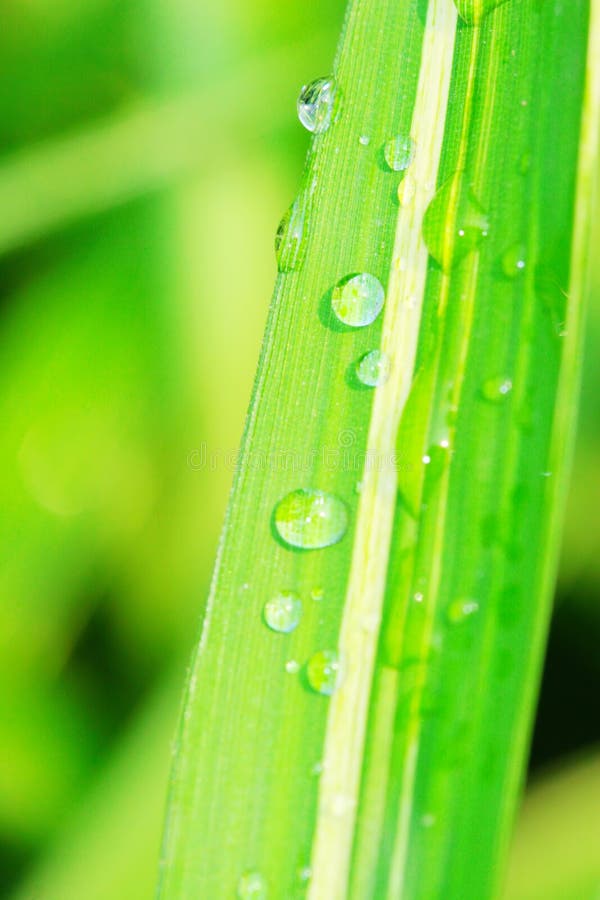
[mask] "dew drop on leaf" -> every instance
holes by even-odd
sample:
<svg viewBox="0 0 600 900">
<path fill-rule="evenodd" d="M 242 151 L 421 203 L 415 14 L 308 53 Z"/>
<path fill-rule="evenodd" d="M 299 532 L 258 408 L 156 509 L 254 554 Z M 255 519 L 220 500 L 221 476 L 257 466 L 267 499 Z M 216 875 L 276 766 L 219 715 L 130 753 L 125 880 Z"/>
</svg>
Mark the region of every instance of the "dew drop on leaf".
<svg viewBox="0 0 600 900">
<path fill-rule="evenodd" d="M 483 207 L 472 191 L 463 172 L 456 172 L 437 191 L 426 210 L 423 220 L 423 238 L 430 254 L 445 271 L 449 271 L 470 253 L 477 249 L 484 238 L 488 236 L 489 226 L 487 215 Z"/>
<path fill-rule="evenodd" d="M 397 194 L 400 205 L 404 207 L 408 206 L 414 198 L 416 193 L 416 188 L 417 186 L 415 181 L 410 174 L 407 174 L 398 185 Z"/>
<path fill-rule="evenodd" d="M 446 611 L 446 615 L 447 619 L 450 624 L 459 624 L 464 622 L 478 612 L 479 608 L 477 601 L 470 599 L 461 599 L 451 602 Z"/>
<path fill-rule="evenodd" d="M 482 386 L 481 393 L 485 400 L 496 403 L 502 401 L 511 391 L 513 386 L 511 379 L 505 376 L 495 376 L 486 380 Z"/>
<path fill-rule="evenodd" d="M 243 874 L 238 882 L 237 897 L 241 900 L 266 900 L 268 895 L 266 883 L 262 875 L 256 871 L 250 871 Z"/>
<path fill-rule="evenodd" d="M 267 626 L 272 630 L 279 633 L 288 633 L 294 630 L 298 626 L 302 612 L 302 605 L 300 597 L 292 591 L 281 591 L 265 603 L 263 611 L 264 620 Z"/>
<path fill-rule="evenodd" d="M 391 364 L 388 355 L 379 349 L 375 349 L 364 354 L 359 360 L 356 366 L 356 374 L 360 382 L 369 387 L 374 387 L 384 384 L 389 379 Z"/>
<path fill-rule="evenodd" d="M 312 489 L 298 489 L 286 495 L 275 507 L 274 521 L 275 527 L 282 540 L 289 546 L 302 549 L 321 549 L 337 543 L 343 538 L 348 526 L 348 512 L 345 503 L 334 495 L 320 490 Z"/>
<path fill-rule="evenodd" d="M 306 233 L 305 229 L 309 199 L 307 194 L 303 192 L 296 199 L 282 218 L 277 230 L 275 240 L 275 248 L 278 270 L 283 273 L 292 271 L 299 268 L 303 260 L 306 247 Z"/>
<path fill-rule="evenodd" d="M 468 25 L 477 25 L 482 21 L 484 17 L 494 9 L 508 0 L 454 0 L 457 9 L 459 14 Z"/>
<path fill-rule="evenodd" d="M 329 76 L 316 79 L 301 89 L 297 104 L 298 117 L 301 123 L 309 132 L 319 134 L 324 132 L 330 127 L 336 95 L 336 87 L 334 79 Z"/>
<path fill-rule="evenodd" d="M 339 684 L 341 673 L 340 661 L 337 652 L 332 650 L 322 650 L 315 653 L 308 661 L 306 671 L 307 679 L 310 686 L 315 692 L 328 696 L 333 694 Z"/>
<path fill-rule="evenodd" d="M 518 172 L 522 175 L 526 175 L 529 171 L 531 167 L 531 153 L 526 152 L 521 155 L 519 160 L 518 167 Z"/>
<path fill-rule="evenodd" d="M 332 294 L 332 307 L 338 319 L 343 323 L 352 327 L 361 327 L 371 324 L 380 313 L 384 303 L 385 295 L 381 282 L 373 275 L 366 273 L 361 273 L 343 278 L 335 287 Z"/>
<path fill-rule="evenodd" d="M 415 144 L 410 136 L 402 136 L 400 135 L 388 140 L 384 146 L 383 150 L 385 161 L 390 170 L 397 172 L 404 171 L 409 167 L 414 158 L 415 152 Z"/>
<path fill-rule="evenodd" d="M 501 265 L 504 275 L 509 278 L 513 278 L 522 273 L 526 267 L 526 263 L 525 248 L 523 244 L 517 243 L 508 248 L 503 254 L 501 260 Z"/>
</svg>

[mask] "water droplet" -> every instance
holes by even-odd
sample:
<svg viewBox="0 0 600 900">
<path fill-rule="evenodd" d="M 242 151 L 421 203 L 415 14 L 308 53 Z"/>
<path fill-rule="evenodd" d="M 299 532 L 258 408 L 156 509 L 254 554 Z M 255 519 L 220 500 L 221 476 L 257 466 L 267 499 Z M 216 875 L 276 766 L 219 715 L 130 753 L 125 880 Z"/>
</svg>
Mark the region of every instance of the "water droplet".
<svg viewBox="0 0 600 900">
<path fill-rule="evenodd" d="M 316 602 L 321 602 L 324 596 L 324 591 L 322 587 L 318 587 L 311 590 L 311 599 Z"/>
<path fill-rule="evenodd" d="M 526 152 L 521 155 L 519 160 L 518 167 L 518 171 L 520 175 L 525 175 L 529 172 L 531 165 L 531 153 Z"/>
<path fill-rule="evenodd" d="M 501 260 L 502 272 L 509 278 L 513 278 L 522 273 L 525 269 L 526 265 L 525 248 L 523 244 L 517 243 L 508 248 L 503 254 Z"/>
<path fill-rule="evenodd" d="M 237 895 L 240 900 L 266 900 L 267 896 L 267 888 L 266 883 L 262 875 L 256 871 L 251 871 L 243 874 L 238 882 Z"/>
<path fill-rule="evenodd" d="M 298 116 L 301 123 L 308 131 L 318 134 L 322 133 L 330 127 L 336 95 L 336 87 L 334 79 L 329 76 L 316 79 L 301 89 L 297 104 Z"/>
<path fill-rule="evenodd" d="M 281 591 L 274 597 L 266 602 L 264 606 L 263 613 L 265 622 L 270 629 L 279 633 L 288 633 L 294 630 L 299 623 L 302 612 L 302 604 L 299 596 L 292 591 Z"/>
<path fill-rule="evenodd" d="M 415 144 L 410 136 L 403 136 L 399 135 L 386 142 L 383 150 L 386 163 L 390 170 L 397 172 L 406 170 L 410 165 L 414 158 L 415 152 Z"/>
<path fill-rule="evenodd" d="M 382 351 L 376 349 L 368 352 L 360 358 L 356 366 L 356 373 L 359 380 L 366 386 L 374 387 L 384 384 L 389 378 L 391 365 L 389 357 Z"/>
<path fill-rule="evenodd" d="M 489 378 L 485 381 L 481 389 L 482 396 L 487 400 L 491 402 L 498 402 L 505 398 L 511 391 L 513 386 L 511 379 L 505 376 L 498 376 Z"/>
<path fill-rule="evenodd" d="M 397 194 L 400 205 L 404 207 L 408 206 L 413 199 L 416 193 L 416 181 L 412 178 L 410 174 L 407 174 L 398 185 Z"/>
<path fill-rule="evenodd" d="M 291 659 L 286 662 L 285 667 L 286 671 L 290 674 L 297 674 L 300 669 L 300 664 L 295 660 Z"/>
<path fill-rule="evenodd" d="M 298 875 L 299 879 L 303 884 L 309 881 L 312 875 L 312 871 L 310 866 L 304 866 L 299 870 Z"/>
<path fill-rule="evenodd" d="M 376 277 L 367 273 L 363 273 L 346 277 L 337 284 L 332 293 L 332 307 L 339 320 L 345 324 L 354 327 L 362 327 L 370 324 L 377 318 L 383 306 L 385 297 L 383 286 Z"/>
<path fill-rule="evenodd" d="M 309 201 L 307 193 L 302 192 L 296 199 L 282 218 L 277 230 L 275 240 L 275 248 L 278 270 L 283 273 L 292 271 L 299 268 L 304 258 L 306 247 L 306 234 L 305 227 Z"/>
<path fill-rule="evenodd" d="M 426 813 L 421 818 L 421 825 L 425 828 L 429 828 L 433 827 L 436 821 L 436 816 L 430 813 Z"/>
<path fill-rule="evenodd" d="M 361 617 L 360 623 L 362 630 L 369 634 L 375 634 L 379 629 L 381 622 L 381 617 L 379 613 L 368 613 Z"/>
<path fill-rule="evenodd" d="M 320 777 L 324 770 L 324 765 L 322 761 L 318 761 L 311 767 L 311 775 L 318 777 Z"/>
<path fill-rule="evenodd" d="M 346 816 L 356 807 L 356 800 L 351 796 L 341 793 L 337 793 L 332 797 L 328 807 L 328 811 L 333 817 L 340 818 Z"/>
<path fill-rule="evenodd" d="M 340 661 L 337 652 L 330 650 L 322 650 L 317 652 L 308 660 L 306 673 L 309 685 L 316 692 L 329 696 L 333 694 L 339 684 L 341 673 Z"/>
<path fill-rule="evenodd" d="M 553 331 L 559 336 L 564 329 L 566 316 L 567 293 L 561 284 L 561 280 L 552 267 L 541 263 L 535 270 L 535 285 L 536 293 L 539 298 L 544 309 L 549 316 Z"/>
<path fill-rule="evenodd" d="M 424 596 L 422 592 L 416 592 L 413 596 L 413 598 L 414 602 L 421 603 L 423 602 Z"/>
<path fill-rule="evenodd" d="M 478 25 L 484 17 L 494 9 L 508 0 L 454 0 L 457 9 L 459 14 L 468 25 Z"/>
<path fill-rule="evenodd" d="M 371 138 L 367 135 L 361 135 L 359 138 L 359 143 L 363 146 L 368 146 L 370 143 Z"/>
<path fill-rule="evenodd" d="M 277 505 L 275 511 L 274 524 L 282 540 L 290 546 L 305 549 L 319 549 L 335 544 L 343 538 L 348 526 L 348 513 L 345 504 L 334 495 L 316 489 L 298 489 L 285 496 Z"/>
<path fill-rule="evenodd" d="M 468 599 L 461 599 L 451 602 L 446 611 L 447 620 L 452 624 L 458 624 L 465 621 L 479 610 L 479 605 L 476 600 Z"/>
<path fill-rule="evenodd" d="M 488 234 L 489 226 L 486 212 L 472 191 L 463 172 L 456 172 L 438 190 L 430 202 L 423 219 L 423 237 L 429 252 L 445 271 L 449 271 L 470 253 L 474 251 Z"/>
</svg>

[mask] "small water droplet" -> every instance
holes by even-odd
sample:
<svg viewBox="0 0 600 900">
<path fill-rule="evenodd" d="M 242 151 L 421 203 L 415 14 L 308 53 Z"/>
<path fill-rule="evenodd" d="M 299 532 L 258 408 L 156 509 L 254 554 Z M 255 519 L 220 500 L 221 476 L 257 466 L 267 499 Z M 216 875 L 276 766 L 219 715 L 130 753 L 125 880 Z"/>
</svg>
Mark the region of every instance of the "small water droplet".
<svg viewBox="0 0 600 900">
<path fill-rule="evenodd" d="M 311 589 L 311 599 L 316 602 L 322 601 L 324 596 L 324 589 L 321 587 Z"/>
<path fill-rule="evenodd" d="M 483 239 L 488 236 L 489 226 L 486 212 L 472 191 L 463 172 L 459 172 L 453 174 L 437 191 L 428 206 L 423 219 L 423 238 L 430 254 L 445 271 L 449 271 L 478 247 Z"/>
<path fill-rule="evenodd" d="M 339 684 L 341 673 L 340 661 L 337 652 L 332 650 L 322 650 L 315 653 L 308 661 L 306 672 L 309 685 L 315 692 L 329 696 L 333 694 Z"/>
<path fill-rule="evenodd" d="M 518 167 L 518 171 L 520 175 L 525 175 L 529 172 L 531 165 L 531 152 L 526 152 L 521 155 L 519 160 Z"/>
<path fill-rule="evenodd" d="M 495 376 L 486 380 L 482 386 L 481 393 L 484 399 L 491 402 L 499 402 L 510 394 L 513 386 L 511 379 L 505 376 Z"/>
<path fill-rule="evenodd" d="M 397 172 L 404 171 L 409 167 L 414 158 L 415 152 L 415 145 L 411 137 L 399 135 L 387 141 L 383 149 L 384 156 L 386 163 L 390 170 Z"/>
<path fill-rule="evenodd" d="M 313 776 L 320 777 L 324 770 L 324 765 L 322 761 L 318 761 L 311 767 L 311 773 Z"/>
<path fill-rule="evenodd" d="M 300 665 L 298 661 L 291 659 L 286 662 L 285 667 L 286 671 L 290 674 L 297 674 L 300 669 Z"/>
<path fill-rule="evenodd" d="M 297 104 L 298 116 L 301 123 L 308 131 L 318 134 L 325 132 L 330 127 L 336 95 L 336 86 L 333 78 L 329 76 L 316 79 L 301 89 Z"/>
<path fill-rule="evenodd" d="M 468 599 L 461 599 L 451 602 L 446 611 L 447 620 L 452 624 L 458 624 L 465 621 L 479 611 L 479 605 L 476 600 Z"/>
<path fill-rule="evenodd" d="M 423 602 L 424 596 L 422 592 L 418 592 L 414 593 L 413 598 L 414 602 L 420 603 Z"/>
<path fill-rule="evenodd" d="M 237 895 L 240 900 L 266 900 L 267 896 L 267 888 L 266 883 L 262 875 L 256 871 L 250 871 L 243 874 L 238 882 Z"/>
<path fill-rule="evenodd" d="M 309 881 L 312 876 L 312 869 L 308 866 L 304 866 L 299 870 L 298 875 L 299 879 L 301 883 L 305 883 Z"/>
<path fill-rule="evenodd" d="M 338 793 L 331 798 L 328 809 L 329 813 L 336 818 L 340 818 L 347 815 L 356 807 L 356 800 L 350 796 L 342 793 Z"/>
<path fill-rule="evenodd" d="M 494 9 L 508 0 L 454 0 L 457 9 L 459 14 L 468 25 L 479 25 L 483 18 Z"/>
<path fill-rule="evenodd" d="M 370 613 L 362 616 L 360 623 L 362 630 L 369 634 L 375 634 L 379 629 L 381 621 L 381 616 L 377 613 Z"/>
<path fill-rule="evenodd" d="M 517 243 L 508 248 L 503 254 L 501 260 L 501 265 L 503 273 L 509 278 L 513 278 L 522 273 L 525 269 L 526 265 L 525 248 L 523 244 Z"/>
<path fill-rule="evenodd" d="M 279 633 L 288 633 L 294 630 L 299 623 L 302 612 L 302 604 L 299 596 L 292 591 L 281 591 L 271 599 L 267 600 L 263 610 L 264 620 L 268 627 L 272 630 Z"/>
<path fill-rule="evenodd" d="M 361 135 L 359 138 L 359 143 L 363 146 L 368 146 L 370 143 L 371 138 L 367 135 Z"/>
<path fill-rule="evenodd" d="M 400 205 L 404 207 L 408 206 L 413 199 L 416 193 L 416 182 L 410 174 L 407 174 L 398 185 L 397 194 Z"/>
<path fill-rule="evenodd" d="M 383 287 L 376 277 L 367 273 L 361 273 L 343 278 L 335 287 L 332 294 L 332 306 L 336 315 L 341 322 L 352 327 L 361 327 L 371 324 L 380 313 L 384 303 L 385 295 Z"/>
<path fill-rule="evenodd" d="M 375 387 L 384 384 L 389 379 L 391 365 L 389 357 L 382 351 L 376 349 L 366 353 L 361 357 L 356 366 L 356 373 L 359 380 L 365 385 L 371 387 Z"/>
<path fill-rule="evenodd" d="M 543 471 L 542 473 L 541 471 L 541 476 L 545 478 L 549 478 L 552 476 L 552 472 L 550 471 Z"/>
<path fill-rule="evenodd" d="M 278 270 L 283 273 L 289 272 L 299 268 L 304 258 L 306 247 L 306 235 L 305 228 L 309 199 L 306 193 L 302 192 L 296 199 L 284 215 L 277 229 L 275 240 L 275 248 Z"/>
<path fill-rule="evenodd" d="M 293 547 L 304 549 L 319 549 L 338 543 L 343 537 L 348 527 L 348 512 L 345 504 L 334 495 L 316 489 L 299 489 L 289 493 L 276 505 L 274 521 L 277 531 L 284 542 Z"/>
<path fill-rule="evenodd" d="M 436 821 L 436 816 L 430 813 L 426 813 L 421 818 L 421 825 L 425 828 L 432 828 Z"/>
</svg>

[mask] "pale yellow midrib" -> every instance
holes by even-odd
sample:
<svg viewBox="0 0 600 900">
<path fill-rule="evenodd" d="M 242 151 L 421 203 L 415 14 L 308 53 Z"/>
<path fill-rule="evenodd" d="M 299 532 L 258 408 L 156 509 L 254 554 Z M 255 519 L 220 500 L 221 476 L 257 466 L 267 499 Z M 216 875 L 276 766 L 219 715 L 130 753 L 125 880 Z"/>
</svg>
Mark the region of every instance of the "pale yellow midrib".
<svg viewBox="0 0 600 900">
<path fill-rule="evenodd" d="M 356 524 L 352 561 L 338 648 L 345 667 L 344 681 L 330 701 L 311 866 L 312 874 L 308 895 L 309 900 L 342 900 L 346 897 L 360 783 L 369 699 L 383 603 L 397 489 L 397 477 L 394 460 L 397 427 L 412 381 L 429 257 L 422 236 L 422 218 L 434 194 L 442 147 L 456 35 L 457 13 L 452 0 L 430 0 L 424 34 L 422 58 L 411 132 L 416 148 L 415 159 L 406 177 L 414 178 L 416 189 L 410 204 L 399 210 L 391 274 L 389 280 L 381 345 L 392 361 L 392 373 L 387 384 L 378 388 L 373 403 L 367 448 L 377 465 L 365 470 Z"/>
</svg>

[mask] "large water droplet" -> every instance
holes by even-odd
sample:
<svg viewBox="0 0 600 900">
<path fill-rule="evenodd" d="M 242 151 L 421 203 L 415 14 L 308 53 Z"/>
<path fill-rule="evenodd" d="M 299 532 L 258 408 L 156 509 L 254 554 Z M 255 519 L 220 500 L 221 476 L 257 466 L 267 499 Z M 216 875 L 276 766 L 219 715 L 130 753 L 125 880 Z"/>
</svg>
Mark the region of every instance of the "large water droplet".
<svg viewBox="0 0 600 900">
<path fill-rule="evenodd" d="M 274 597 L 266 602 L 263 610 L 264 620 L 268 627 L 274 631 L 281 633 L 288 633 L 294 630 L 299 623 L 302 612 L 302 605 L 300 597 L 292 591 L 281 591 Z"/>
<path fill-rule="evenodd" d="M 414 516 L 418 515 L 421 502 L 425 468 L 432 461 L 429 456 L 429 463 L 424 463 L 423 458 L 427 442 L 431 405 L 437 370 L 435 365 L 428 365 L 421 368 L 415 377 L 400 421 L 397 435 L 396 450 L 401 463 L 398 467 L 398 488 L 406 508 Z"/>
<path fill-rule="evenodd" d="M 277 531 L 284 542 L 293 547 L 305 549 L 319 549 L 335 544 L 343 538 L 348 526 L 348 513 L 346 505 L 336 496 L 320 490 L 310 489 L 298 489 L 285 496 L 276 506 L 274 520 Z"/>
<path fill-rule="evenodd" d="M 505 398 L 511 391 L 513 386 L 511 379 L 505 376 L 495 376 L 486 380 L 482 386 L 481 391 L 483 398 L 491 402 L 499 402 Z"/>
<path fill-rule="evenodd" d="M 277 229 L 275 240 L 275 249 L 278 268 L 280 272 L 289 272 L 299 268 L 303 260 L 306 248 L 306 222 L 309 200 L 307 192 L 302 192 L 296 199 L 284 215 Z"/>
<path fill-rule="evenodd" d="M 383 150 L 386 163 L 391 170 L 397 172 L 406 170 L 410 165 L 414 158 L 415 152 L 415 144 L 410 136 L 397 136 L 386 142 Z"/>
<path fill-rule="evenodd" d="M 454 0 L 457 9 L 459 14 L 468 25 L 478 25 L 486 15 L 494 9 L 508 0 Z"/>
<path fill-rule="evenodd" d="M 383 287 L 376 277 L 367 273 L 361 273 L 343 278 L 335 287 L 332 294 L 332 307 L 339 320 L 345 324 L 354 327 L 361 327 L 371 324 L 380 313 L 384 303 L 385 295 Z"/>
<path fill-rule="evenodd" d="M 266 900 L 268 894 L 265 880 L 259 872 L 255 871 L 251 871 L 243 874 L 239 880 L 238 884 L 237 893 L 239 900 Z"/>
<path fill-rule="evenodd" d="M 373 387 L 383 384 L 389 379 L 391 364 L 388 355 L 379 349 L 375 349 L 366 353 L 361 357 L 356 366 L 356 373 L 359 380 L 366 386 Z"/>
<path fill-rule="evenodd" d="M 318 134 L 327 130 L 331 123 L 336 94 L 336 87 L 334 79 L 329 76 L 316 79 L 302 88 L 297 104 L 298 116 L 301 123 L 308 131 Z"/>
<path fill-rule="evenodd" d="M 525 269 L 526 265 L 525 248 L 523 244 L 517 243 L 508 248 L 503 254 L 501 260 L 502 272 L 509 278 L 513 278 L 522 273 Z"/>
<path fill-rule="evenodd" d="M 306 672 L 309 685 L 316 692 L 329 696 L 333 694 L 339 684 L 341 673 L 340 661 L 337 652 L 330 650 L 322 650 L 315 653 L 308 661 Z"/>
<path fill-rule="evenodd" d="M 475 250 L 488 233 L 489 226 L 486 212 L 469 187 L 463 172 L 457 172 L 446 181 L 435 194 L 426 211 L 423 220 L 423 237 L 429 252 L 445 271 L 449 271 L 471 252 Z"/>
</svg>

